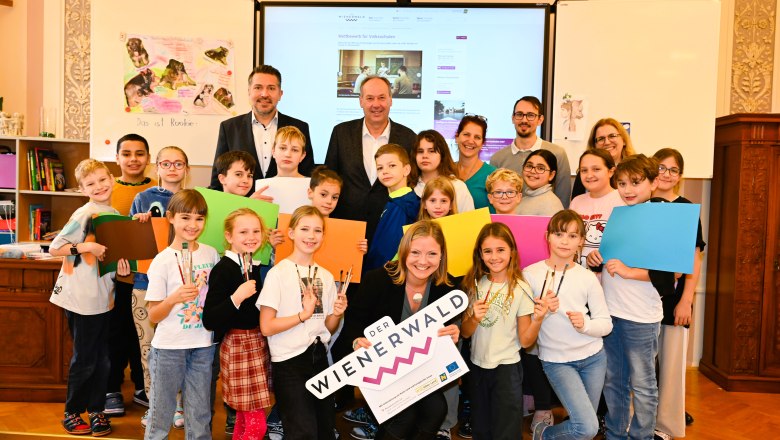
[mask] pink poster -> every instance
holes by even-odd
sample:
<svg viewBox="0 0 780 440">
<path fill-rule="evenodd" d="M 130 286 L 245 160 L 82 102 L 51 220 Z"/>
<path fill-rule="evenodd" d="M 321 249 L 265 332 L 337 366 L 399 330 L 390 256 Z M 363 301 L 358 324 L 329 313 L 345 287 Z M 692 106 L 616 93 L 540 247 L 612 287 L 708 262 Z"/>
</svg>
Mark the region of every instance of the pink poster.
<svg viewBox="0 0 780 440">
<path fill-rule="evenodd" d="M 521 269 L 549 257 L 549 250 L 545 236 L 546 230 L 551 217 L 541 216 L 507 215 L 491 214 L 491 221 L 505 224 L 509 227 L 513 234 L 517 244 L 519 252 L 520 262 Z"/>
</svg>

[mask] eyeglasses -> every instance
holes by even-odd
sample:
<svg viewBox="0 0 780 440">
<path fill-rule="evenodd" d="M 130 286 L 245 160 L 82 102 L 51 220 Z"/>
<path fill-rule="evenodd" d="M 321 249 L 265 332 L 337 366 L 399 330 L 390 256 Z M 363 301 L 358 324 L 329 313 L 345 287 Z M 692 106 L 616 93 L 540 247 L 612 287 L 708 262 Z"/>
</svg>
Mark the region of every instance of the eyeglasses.
<svg viewBox="0 0 780 440">
<path fill-rule="evenodd" d="M 680 175 L 681 173 L 680 169 L 675 167 L 667 168 L 667 167 L 663 165 L 659 165 L 658 170 L 660 175 L 664 174 L 668 172 L 672 177 L 676 177 Z"/>
<path fill-rule="evenodd" d="M 172 167 L 177 170 L 185 169 L 186 163 L 182 161 L 177 161 L 173 162 L 169 161 L 164 161 L 156 163 L 158 166 L 163 169 L 169 169 Z"/>
<path fill-rule="evenodd" d="M 467 113 L 463 116 L 470 117 L 474 117 L 483 121 L 486 123 L 488 122 L 488 121 L 487 117 L 481 115 L 475 114 Z"/>
<path fill-rule="evenodd" d="M 490 193 L 494 198 L 505 198 L 503 197 L 510 198 L 510 199 L 516 197 L 518 193 L 519 192 L 514 190 L 510 190 L 508 191 L 494 191 Z"/>
<path fill-rule="evenodd" d="M 514 112 L 513 115 L 516 119 L 521 120 L 522 120 L 524 116 L 529 122 L 531 122 L 537 119 L 537 117 L 541 116 L 541 115 L 534 113 L 530 112 L 526 113 L 521 112 L 517 111 L 519 112 Z"/>
<path fill-rule="evenodd" d="M 610 135 L 597 137 L 595 140 L 596 145 L 602 145 L 608 140 L 611 142 L 615 141 L 619 136 L 620 138 L 620 134 L 616 133 L 611 133 Z"/>
<path fill-rule="evenodd" d="M 540 164 L 538 165 L 534 165 L 530 163 L 528 163 L 523 166 L 524 170 L 528 172 L 534 172 L 538 174 L 542 174 L 546 172 L 546 171 L 550 171 L 550 169 L 545 167 L 545 166 Z"/>
</svg>

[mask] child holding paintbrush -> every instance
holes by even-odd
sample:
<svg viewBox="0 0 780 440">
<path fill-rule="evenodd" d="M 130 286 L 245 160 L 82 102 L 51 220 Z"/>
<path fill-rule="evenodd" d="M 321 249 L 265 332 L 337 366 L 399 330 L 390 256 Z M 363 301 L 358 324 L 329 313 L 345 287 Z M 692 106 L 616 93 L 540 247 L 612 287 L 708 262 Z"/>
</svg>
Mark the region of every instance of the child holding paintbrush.
<svg viewBox="0 0 780 440">
<path fill-rule="evenodd" d="M 473 264 L 464 281 L 464 288 L 470 295 L 470 306 L 465 313 L 461 329 L 464 338 L 471 337 L 472 387 L 471 401 L 473 438 L 522 438 L 522 381 L 523 371 L 520 352 L 520 347 L 529 347 L 535 343 L 539 329 L 549 310 L 557 311 L 557 299 L 549 297 L 533 298 L 530 289 L 519 268 L 519 258 L 515 239 L 507 226 L 501 223 L 491 223 L 484 226 L 478 235 L 472 258 Z"/>
<path fill-rule="evenodd" d="M 236 410 L 236 420 L 233 432 L 233 440 L 262 439 L 266 431 L 265 408 L 271 405 L 269 386 L 270 372 L 270 357 L 266 339 L 260 332 L 258 311 L 255 305 L 263 283 L 259 263 L 252 260 L 252 254 L 268 240 L 269 232 L 259 215 L 249 208 L 241 208 L 229 214 L 224 221 L 225 239 L 228 245 L 224 256 L 212 270 L 209 288 L 204 308 L 203 321 L 205 327 L 214 331 L 216 343 L 221 342 L 220 353 L 220 373 L 222 378 L 223 398 L 230 407 Z"/>
<path fill-rule="evenodd" d="M 181 389 L 184 406 L 186 439 L 211 439 L 210 412 L 210 386 L 212 363 L 215 351 L 211 332 L 202 325 L 202 310 L 208 289 L 208 283 L 211 271 L 219 259 L 215 248 L 196 242 L 204 228 L 207 211 L 206 201 L 198 191 L 185 189 L 176 193 L 169 201 L 166 214 L 174 233 L 174 238 L 170 245 L 155 257 L 148 271 L 149 284 L 146 296 L 150 321 L 157 324 L 149 357 L 149 368 L 151 375 L 151 388 L 149 416 L 144 439 L 162 439 L 167 438 L 176 407 L 176 395 Z"/>
<path fill-rule="evenodd" d="M 595 274 L 577 264 L 577 257 L 584 243 L 585 227 L 580 215 L 572 210 L 562 210 L 551 218 L 546 235 L 550 252 L 550 258 L 531 265 L 524 270 L 524 275 L 536 294 L 543 297 L 554 297 L 559 303 L 559 308 L 549 314 L 542 324 L 538 337 L 539 354 L 546 376 L 569 415 L 569 419 L 552 427 L 542 423 L 535 425 L 533 439 L 550 438 L 563 438 L 570 439 L 593 438 L 599 429 L 596 410 L 604 383 L 606 371 L 606 357 L 603 347 L 602 337 L 611 332 L 612 324 L 601 286 Z"/>
<path fill-rule="evenodd" d="M 325 440 L 332 440 L 334 435 L 335 415 L 333 398 L 318 399 L 305 389 L 306 381 L 328 367 L 327 354 L 327 345 L 340 323 L 347 306 L 346 283 L 338 292 L 332 275 L 316 263 L 313 256 L 322 243 L 325 231 L 324 216 L 313 206 L 301 206 L 294 211 L 291 218 L 288 233 L 293 245 L 293 253 L 287 258 L 278 262 L 268 273 L 256 304 L 260 310 L 260 327 L 263 335 L 267 337 L 271 354 L 273 380 L 275 385 L 275 394 L 286 437 Z"/>
</svg>

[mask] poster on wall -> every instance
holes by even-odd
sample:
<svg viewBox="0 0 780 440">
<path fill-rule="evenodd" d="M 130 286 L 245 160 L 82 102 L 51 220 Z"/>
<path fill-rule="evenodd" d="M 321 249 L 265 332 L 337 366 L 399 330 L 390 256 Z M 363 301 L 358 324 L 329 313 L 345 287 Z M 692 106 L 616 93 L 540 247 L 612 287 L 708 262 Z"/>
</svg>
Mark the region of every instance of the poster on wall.
<svg viewBox="0 0 780 440">
<path fill-rule="evenodd" d="M 228 40 L 200 38 L 166 37 L 135 34 L 126 34 L 124 38 L 126 53 L 123 57 L 124 102 L 120 105 L 129 113 L 171 114 L 186 115 L 236 115 L 233 93 L 235 89 L 234 51 L 232 42 Z"/>
</svg>

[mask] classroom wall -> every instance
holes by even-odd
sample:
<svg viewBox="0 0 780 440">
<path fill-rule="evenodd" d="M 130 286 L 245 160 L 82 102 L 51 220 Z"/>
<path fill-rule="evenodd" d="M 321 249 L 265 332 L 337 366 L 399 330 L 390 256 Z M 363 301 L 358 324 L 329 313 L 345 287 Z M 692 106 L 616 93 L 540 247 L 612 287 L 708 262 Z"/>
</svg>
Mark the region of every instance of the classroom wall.
<svg viewBox="0 0 780 440">
<path fill-rule="evenodd" d="M 0 71 L 0 95 L 6 96 L 5 109 L 24 112 L 28 117 L 33 112 L 37 113 L 42 101 L 49 105 L 59 105 L 61 120 L 65 101 L 72 98 L 63 94 L 63 84 L 65 80 L 64 31 L 67 14 L 65 0 L 46 0 L 46 8 L 42 14 L 42 25 L 38 25 L 41 14 L 34 4 L 42 4 L 43 0 L 15 0 L 12 8 L 0 6 L 0 26 L 6 35 L 13 35 L 18 38 L 0 38 L 0 53 L 6 59 L 18 60 L 13 68 L 4 66 Z M 745 103 L 757 102 L 761 105 L 751 108 L 759 112 L 780 112 L 780 87 L 772 87 L 780 82 L 780 70 L 775 52 L 780 43 L 774 31 L 780 19 L 777 15 L 777 0 L 721 0 L 721 26 L 716 115 L 721 116 L 745 110 Z M 683 190 L 685 196 L 702 205 L 702 221 L 706 238 L 709 224 L 710 179 L 690 179 L 685 184 Z M 732 71 L 749 65 L 752 56 L 757 73 L 760 69 L 762 73 L 757 79 L 759 87 L 746 87 L 743 81 L 735 84 Z M 702 328 L 700 321 L 692 327 L 689 363 L 696 367 L 701 356 Z M 209 167 L 194 167 L 190 185 L 208 185 L 210 173 Z M 41 76 L 30 74 L 29 51 L 40 51 L 42 46 L 43 53 L 35 54 L 32 58 L 46 59 Z M 695 317 L 703 317 L 705 279 L 701 279 L 697 291 Z M 68 2 L 68 7 L 88 10 L 90 0 Z M 193 0 L 193 4 L 203 3 L 205 8 L 211 3 L 204 0 Z M 41 97 L 35 97 L 33 89 L 42 91 Z M 510 0 L 500 0 L 493 3 L 515 3 Z M 30 43 L 36 38 L 40 38 L 43 44 Z M 37 130 L 37 123 L 35 129 L 26 133 L 34 134 Z M 686 121 L 669 121 L 676 124 Z M 186 15 L 178 18 L 186 20 Z M 735 31 L 740 37 L 735 39 Z"/>
</svg>

